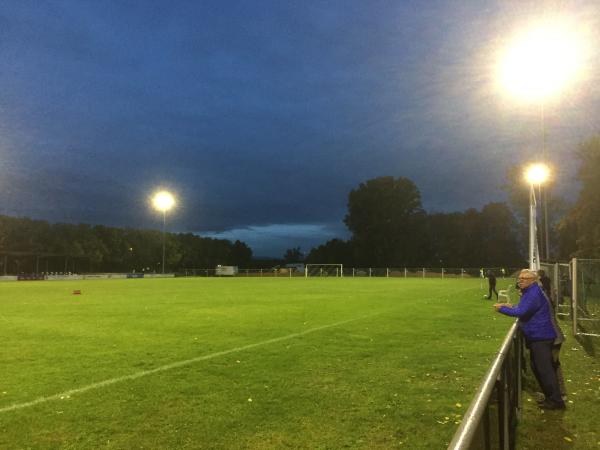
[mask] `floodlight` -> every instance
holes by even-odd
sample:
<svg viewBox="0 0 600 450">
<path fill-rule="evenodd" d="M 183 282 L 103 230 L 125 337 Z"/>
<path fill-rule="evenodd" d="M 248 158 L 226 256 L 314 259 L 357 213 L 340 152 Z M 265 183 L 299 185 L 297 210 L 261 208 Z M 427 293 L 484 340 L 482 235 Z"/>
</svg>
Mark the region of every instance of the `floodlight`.
<svg viewBox="0 0 600 450">
<path fill-rule="evenodd" d="M 525 171 L 525 178 L 528 182 L 530 186 L 529 205 L 529 255 L 530 269 L 535 270 L 539 270 L 540 266 L 539 251 L 537 241 L 537 205 L 535 189 L 535 185 L 540 186 L 550 178 L 550 170 L 547 165 L 540 163 L 533 163 Z"/>
<path fill-rule="evenodd" d="M 550 175 L 550 170 L 548 166 L 542 163 L 536 163 L 531 165 L 526 169 L 525 174 L 525 179 L 532 185 L 540 185 L 544 183 L 549 179 Z"/>
<path fill-rule="evenodd" d="M 165 212 L 171 209 L 175 204 L 175 200 L 172 194 L 167 191 L 160 191 L 155 194 L 152 199 L 152 203 L 155 209 L 160 211 Z"/>
<path fill-rule="evenodd" d="M 154 208 L 159 211 L 163 212 L 163 224 L 162 257 L 162 273 L 165 274 L 165 263 L 166 241 L 166 214 L 175 204 L 175 198 L 170 192 L 166 191 L 160 191 L 155 193 L 152 199 L 152 203 Z"/>
<path fill-rule="evenodd" d="M 498 69 L 498 75 L 499 81 L 505 91 L 517 98 L 525 101 L 542 102 L 559 93 L 568 84 L 580 76 L 584 63 L 586 51 L 586 39 L 582 32 L 582 27 L 570 23 L 565 19 L 547 19 L 518 34 L 502 53 Z"/>
</svg>

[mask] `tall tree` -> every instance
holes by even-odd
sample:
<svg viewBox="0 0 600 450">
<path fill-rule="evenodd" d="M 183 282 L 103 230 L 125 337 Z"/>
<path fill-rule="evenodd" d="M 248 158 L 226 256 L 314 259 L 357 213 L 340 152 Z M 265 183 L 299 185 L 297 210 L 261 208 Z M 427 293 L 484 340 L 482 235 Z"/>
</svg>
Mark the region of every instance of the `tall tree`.
<svg viewBox="0 0 600 450">
<path fill-rule="evenodd" d="M 581 189 L 576 203 L 566 219 L 568 223 L 564 223 L 564 230 L 572 232 L 576 229 L 577 236 L 576 245 L 577 249 L 574 256 L 593 258 L 600 258 L 600 146 L 600 136 L 596 136 L 581 144 L 578 150 L 578 156 L 580 160 L 580 165 L 578 176 L 581 182 Z"/>
<path fill-rule="evenodd" d="M 252 250 L 244 243 L 238 240 L 236 240 L 232 245 L 228 260 L 229 264 L 234 265 L 241 267 L 249 267 L 251 263 L 252 257 Z"/>
<path fill-rule="evenodd" d="M 569 203 L 554 191 L 554 185 L 551 178 L 544 186 L 543 194 L 546 198 L 542 198 L 542 191 L 536 189 L 536 194 L 538 202 L 538 207 L 541 212 L 538 216 L 538 232 L 541 246 L 545 230 L 544 221 L 545 219 L 544 208 L 547 214 L 550 251 L 550 257 L 554 260 L 561 251 L 560 245 L 564 245 L 564 240 L 559 235 L 559 224 L 569 210 Z M 515 215 L 520 227 L 519 235 L 526 235 L 529 221 L 529 202 L 530 188 L 524 178 L 523 168 L 520 166 L 514 166 L 508 170 L 506 178 L 507 182 L 502 188 L 507 194 L 510 206 Z"/>
<path fill-rule="evenodd" d="M 0 273 L 8 273 L 29 272 L 38 270 L 54 272 L 69 271 L 161 271 L 163 233 L 157 230 L 122 229 L 98 225 L 93 227 L 83 224 L 49 224 L 44 221 L 36 221 L 25 218 L 17 218 L 0 216 Z M 204 238 L 189 233 L 185 234 L 166 233 L 166 260 L 167 270 L 212 268 L 219 264 L 233 264 L 247 267 L 251 264 L 252 250 L 244 242 Z"/>
<path fill-rule="evenodd" d="M 375 265 L 381 267 L 413 265 L 418 262 L 421 247 L 424 243 L 423 225 L 425 214 L 421 205 L 420 194 L 415 184 L 407 178 L 386 176 L 366 181 L 350 192 L 348 199 L 348 213 L 343 221 L 352 233 L 352 239 L 358 259 L 357 263 L 363 265 Z"/>
<path fill-rule="evenodd" d="M 520 239 L 518 222 L 509 207 L 504 203 L 489 203 L 482 208 L 481 215 L 481 227 L 483 231 L 482 242 L 480 243 L 481 265 L 486 266 L 502 266 L 521 265 L 525 263 L 521 249 L 525 249 L 524 239 Z"/>
<path fill-rule="evenodd" d="M 464 251 L 465 239 L 463 239 L 464 229 L 464 213 L 438 213 L 427 215 L 427 228 L 428 242 L 427 249 L 425 253 L 427 257 L 423 264 L 436 267 L 462 267 L 465 265 L 464 256 Z"/>
<path fill-rule="evenodd" d="M 300 247 L 297 247 L 293 248 L 287 249 L 285 253 L 283 258 L 285 263 L 296 263 L 300 262 L 304 260 L 304 256 L 301 251 Z"/>
<path fill-rule="evenodd" d="M 354 259 L 352 242 L 336 239 L 332 239 L 321 245 L 312 249 L 306 259 L 308 263 L 319 264 L 342 264 L 345 266 L 354 266 Z"/>
</svg>

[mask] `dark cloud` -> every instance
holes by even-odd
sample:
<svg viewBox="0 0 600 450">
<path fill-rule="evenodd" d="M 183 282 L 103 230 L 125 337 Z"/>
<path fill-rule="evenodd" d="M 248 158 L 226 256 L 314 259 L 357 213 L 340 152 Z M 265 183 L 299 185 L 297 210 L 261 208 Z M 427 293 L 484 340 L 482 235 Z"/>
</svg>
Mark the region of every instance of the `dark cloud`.
<svg viewBox="0 0 600 450">
<path fill-rule="evenodd" d="M 267 250 L 258 237 L 269 233 L 283 247 L 282 229 L 289 231 L 290 242 L 317 243 L 343 231 L 347 193 L 365 179 L 385 175 L 409 177 L 419 186 L 426 209 L 441 211 L 459 210 L 503 199 L 501 188 L 508 169 L 540 151 L 540 111 L 506 102 L 494 88 L 491 77 L 494 53 L 510 27 L 531 17 L 539 2 L 398 2 L 394 1 L 282 2 L 269 0 L 260 2 L 232 1 L 121 2 L 67 1 L 56 3 L 8 1 L 0 9 L 0 187 L 4 194 L 0 212 L 63 221 L 100 223 L 119 226 L 156 226 L 156 215 L 148 208 L 147 197 L 159 185 L 175 190 L 180 203 L 169 219 L 172 230 L 240 234 Z M 559 102 L 547 105 L 546 117 L 551 158 L 561 163 L 562 180 L 572 180 L 576 162 L 569 156 L 579 141 L 599 129 L 594 119 L 600 98 L 597 80 L 598 51 L 590 59 L 588 79 Z M 571 8 L 589 28 L 597 28 L 600 12 L 594 1 L 578 1 Z M 573 192 L 573 182 L 559 182 L 560 192 Z"/>
</svg>

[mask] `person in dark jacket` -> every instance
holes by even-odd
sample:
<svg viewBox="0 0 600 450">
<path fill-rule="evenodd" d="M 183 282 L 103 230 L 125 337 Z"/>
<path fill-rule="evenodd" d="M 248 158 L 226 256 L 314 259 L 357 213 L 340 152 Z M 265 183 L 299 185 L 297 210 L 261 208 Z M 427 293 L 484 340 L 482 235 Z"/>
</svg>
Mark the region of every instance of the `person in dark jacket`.
<svg viewBox="0 0 600 450">
<path fill-rule="evenodd" d="M 545 396 L 544 400 L 539 404 L 542 409 L 565 409 L 565 404 L 562 398 L 555 368 L 553 364 L 553 357 L 552 352 L 555 340 L 559 335 L 554 324 L 551 306 L 537 282 L 538 278 L 536 273 L 528 269 L 524 269 L 519 273 L 518 282 L 522 295 L 518 305 L 496 303 L 494 307 L 500 313 L 510 316 L 519 318 L 519 326 L 525 338 L 526 345 L 529 349 L 531 366 L 534 374 Z"/>
<path fill-rule="evenodd" d="M 560 352 L 562 344 L 565 339 L 564 335 L 556 322 L 556 303 L 555 299 L 552 295 L 552 281 L 545 272 L 543 269 L 538 271 L 539 280 L 543 290 L 551 304 L 554 321 L 559 334 L 559 337 L 555 340 L 553 350 L 553 360 L 559 383 L 563 400 L 566 398 L 566 387 L 560 362 Z"/>
<path fill-rule="evenodd" d="M 487 275 L 489 287 L 489 292 L 487 297 L 485 298 L 490 299 L 492 298 L 492 292 L 494 292 L 496 296 L 496 299 L 498 299 L 498 293 L 496 289 L 496 283 L 497 281 L 494 273 L 490 270 L 488 270 Z"/>
<path fill-rule="evenodd" d="M 554 307 L 554 303 L 552 297 L 551 279 L 547 276 L 544 270 L 539 270 L 538 273 L 539 278 L 539 282 L 541 283 L 543 291 L 544 291 L 549 299 L 552 303 Z"/>
</svg>

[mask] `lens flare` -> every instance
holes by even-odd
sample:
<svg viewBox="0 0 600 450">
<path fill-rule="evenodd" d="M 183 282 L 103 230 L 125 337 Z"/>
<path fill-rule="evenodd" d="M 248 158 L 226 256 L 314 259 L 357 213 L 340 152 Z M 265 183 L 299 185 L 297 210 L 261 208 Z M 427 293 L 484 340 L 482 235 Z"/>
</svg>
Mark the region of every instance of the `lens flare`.
<svg viewBox="0 0 600 450">
<path fill-rule="evenodd" d="M 526 169 L 525 174 L 525 178 L 529 184 L 533 184 L 540 185 L 544 183 L 549 179 L 550 175 L 550 170 L 548 166 L 542 163 L 536 163 L 531 165 Z"/>
<path fill-rule="evenodd" d="M 570 84 L 574 82 L 581 76 L 586 58 L 586 41 L 583 31 L 566 20 L 546 20 L 518 34 L 501 54 L 498 66 L 498 79 L 503 89 L 512 96 L 524 101 L 539 102 L 559 94 Z"/>
<path fill-rule="evenodd" d="M 171 209 L 175 204 L 175 200 L 172 194 L 167 191 L 161 191 L 153 195 L 152 202 L 154 208 L 160 211 L 165 212 Z"/>
</svg>

